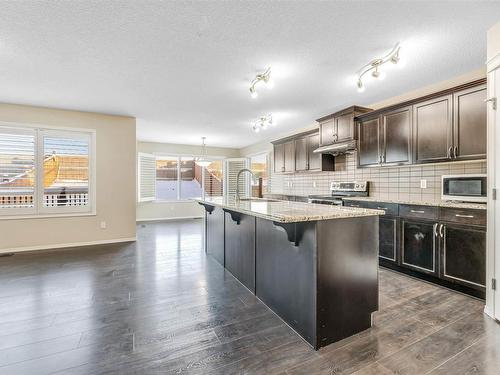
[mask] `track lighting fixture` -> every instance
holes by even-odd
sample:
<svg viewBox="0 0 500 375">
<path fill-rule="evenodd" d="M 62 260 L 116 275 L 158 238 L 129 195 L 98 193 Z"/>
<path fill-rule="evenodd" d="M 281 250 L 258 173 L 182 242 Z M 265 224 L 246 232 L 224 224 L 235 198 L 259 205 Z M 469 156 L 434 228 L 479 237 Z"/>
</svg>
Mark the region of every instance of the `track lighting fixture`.
<svg viewBox="0 0 500 375">
<path fill-rule="evenodd" d="M 265 116 L 262 116 L 257 120 L 253 123 L 252 129 L 257 133 L 261 130 L 265 130 L 270 126 L 276 126 L 276 122 L 273 118 L 271 114 L 269 114 Z"/>
<path fill-rule="evenodd" d="M 257 74 L 251 83 L 249 90 L 253 99 L 257 98 L 258 94 L 256 90 L 256 86 L 259 82 L 263 82 L 268 89 L 272 89 L 274 86 L 274 82 L 271 77 L 271 68 L 269 67 L 265 72 Z"/>
<path fill-rule="evenodd" d="M 401 47 L 398 42 L 391 51 L 383 57 L 374 59 L 367 64 L 362 67 L 358 72 L 357 77 L 357 84 L 356 82 L 358 92 L 364 92 L 365 88 L 363 81 L 363 76 L 371 71 L 371 76 L 379 80 L 383 80 L 386 76 L 385 72 L 381 70 L 381 67 L 388 62 L 390 62 L 397 65 L 400 61 L 400 57 L 399 55 Z"/>
</svg>

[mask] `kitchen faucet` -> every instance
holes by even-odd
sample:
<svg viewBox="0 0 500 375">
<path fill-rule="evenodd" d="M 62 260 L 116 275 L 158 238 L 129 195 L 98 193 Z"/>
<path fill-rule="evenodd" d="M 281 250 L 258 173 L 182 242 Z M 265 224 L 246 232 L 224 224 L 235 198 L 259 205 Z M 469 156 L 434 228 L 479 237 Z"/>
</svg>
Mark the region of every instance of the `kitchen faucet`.
<svg viewBox="0 0 500 375">
<path fill-rule="evenodd" d="M 239 185 L 240 179 L 240 175 L 244 172 L 248 172 L 252 175 L 251 176 L 255 177 L 254 173 L 249 169 L 248 168 L 244 168 L 240 170 L 237 175 L 237 183 L 235 195 L 235 202 L 239 202 L 240 200 L 240 183 Z"/>
</svg>

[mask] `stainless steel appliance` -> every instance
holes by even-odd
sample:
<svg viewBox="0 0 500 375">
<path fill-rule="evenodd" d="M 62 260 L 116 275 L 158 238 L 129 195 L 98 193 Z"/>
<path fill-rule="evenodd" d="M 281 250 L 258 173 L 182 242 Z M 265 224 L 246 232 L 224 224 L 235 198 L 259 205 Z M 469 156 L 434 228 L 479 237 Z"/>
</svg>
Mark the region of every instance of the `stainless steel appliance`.
<svg viewBox="0 0 500 375">
<path fill-rule="evenodd" d="M 343 203 L 342 198 L 347 197 L 361 197 L 368 196 L 368 189 L 369 185 L 367 181 L 353 181 L 349 182 L 331 182 L 330 187 L 331 195 L 311 195 L 307 198 L 309 203 L 314 203 L 336 205 L 342 205 Z"/>
<path fill-rule="evenodd" d="M 487 174 L 468 174 L 463 175 L 442 175 L 442 190 L 441 199 L 444 200 L 471 202 L 477 202 L 486 203 L 487 199 Z"/>
</svg>

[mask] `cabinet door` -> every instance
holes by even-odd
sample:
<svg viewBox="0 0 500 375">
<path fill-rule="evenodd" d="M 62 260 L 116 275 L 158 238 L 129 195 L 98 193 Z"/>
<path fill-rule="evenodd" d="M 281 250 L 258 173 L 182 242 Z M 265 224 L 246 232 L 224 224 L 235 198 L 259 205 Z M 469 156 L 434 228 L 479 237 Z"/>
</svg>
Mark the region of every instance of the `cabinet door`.
<svg viewBox="0 0 500 375">
<path fill-rule="evenodd" d="M 383 133 L 383 162 L 387 164 L 401 164 L 410 162 L 411 148 L 411 107 L 404 107 L 384 114 L 382 115 Z"/>
<path fill-rule="evenodd" d="M 312 134 L 307 137 L 307 144 L 308 152 L 307 150 L 308 160 L 308 170 L 322 170 L 322 155 L 318 153 L 314 153 L 314 150 L 319 147 L 319 138 L 320 138 L 319 134 Z"/>
<path fill-rule="evenodd" d="M 284 144 L 278 144 L 274 145 L 274 172 L 276 173 L 280 173 L 285 171 L 284 160 Z"/>
<path fill-rule="evenodd" d="M 212 212 L 206 212 L 206 253 L 211 256 L 219 263 L 223 266 L 225 261 L 224 234 L 224 221 L 225 219 L 223 210 L 219 207 L 215 207 Z"/>
<path fill-rule="evenodd" d="M 380 161 L 379 156 L 379 149 L 380 117 L 368 119 L 359 122 L 358 129 L 359 134 L 358 147 L 358 162 L 359 166 L 379 165 Z"/>
<path fill-rule="evenodd" d="M 454 116 L 453 120 L 454 140 L 454 156 L 457 160 L 478 159 L 482 159 L 486 158 L 486 151 L 487 143 L 486 139 L 487 127 L 487 106 L 485 102 L 486 96 L 486 86 L 483 85 L 478 87 L 467 89 L 454 94 Z"/>
<path fill-rule="evenodd" d="M 413 111 L 414 141 L 414 159 L 416 163 L 421 163 L 443 161 L 449 160 L 452 146 L 452 97 L 449 95 L 413 105 Z"/>
<path fill-rule="evenodd" d="M 396 254 L 397 244 L 397 219 L 393 218 L 379 217 L 379 257 L 389 261 L 396 262 L 397 258 Z"/>
<path fill-rule="evenodd" d="M 351 140 L 355 138 L 354 125 L 354 118 L 353 114 L 347 114 L 342 116 L 335 118 L 336 132 L 337 136 L 335 138 L 335 142 L 339 142 L 344 141 Z"/>
<path fill-rule="evenodd" d="M 295 149 L 295 170 L 298 171 L 306 171 L 308 168 L 308 156 L 307 137 L 303 137 L 298 139 L 297 140 L 296 138 L 294 147 Z"/>
<path fill-rule="evenodd" d="M 225 268 L 231 272 L 240 282 L 253 292 L 255 292 L 255 218 L 256 217 L 235 212 L 225 212 Z"/>
<path fill-rule="evenodd" d="M 320 141 L 322 146 L 327 145 L 334 143 L 336 136 L 335 123 L 333 117 L 332 119 L 324 121 L 325 122 L 320 123 L 320 137 L 321 137 Z"/>
<path fill-rule="evenodd" d="M 454 224 L 445 224 L 442 231 L 443 235 L 441 254 L 441 278 L 477 289 L 484 290 L 486 278 L 486 230 L 482 227 L 463 226 Z"/>
<path fill-rule="evenodd" d="M 295 169 L 295 158 L 294 141 L 291 141 L 284 143 L 284 171 L 287 172 L 293 172 Z"/>
<path fill-rule="evenodd" d="M 437 258 L 438 254 L 437 239 L 435 232 L 437 224 L 430 221 L 417 221 L 401 220 L 402 229 L 401 242 L 401 261 L 403 266 L 409 268 L 437 276 L 438 267 Z"/>
</svg>

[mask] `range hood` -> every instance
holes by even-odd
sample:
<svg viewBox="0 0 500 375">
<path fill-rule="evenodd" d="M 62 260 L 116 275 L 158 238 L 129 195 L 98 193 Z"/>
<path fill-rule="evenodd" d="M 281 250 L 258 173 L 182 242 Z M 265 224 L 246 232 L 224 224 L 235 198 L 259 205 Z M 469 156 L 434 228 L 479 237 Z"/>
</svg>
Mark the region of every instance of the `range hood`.
<svg viewBox="0 0 500 375">
<path fill-rule="evenodd" d="M 312 152 L 317 153 L 337 155 L 353 153 L 356 150 L 357 144 L 356 140 L 348 140 L 350 141 L 341 142 L 330 145 L 319 147 Z"/>
</svg>

